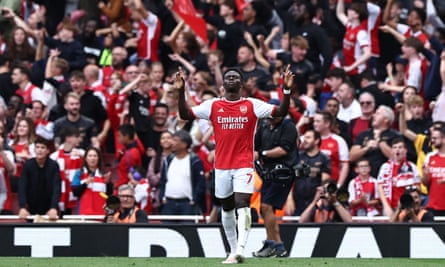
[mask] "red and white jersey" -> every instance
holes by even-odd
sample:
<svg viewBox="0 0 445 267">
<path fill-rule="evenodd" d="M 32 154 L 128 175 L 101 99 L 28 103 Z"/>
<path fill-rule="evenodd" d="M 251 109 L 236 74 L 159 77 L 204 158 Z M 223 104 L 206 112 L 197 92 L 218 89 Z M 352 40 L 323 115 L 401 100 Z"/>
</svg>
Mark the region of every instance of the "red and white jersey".
<svg viewBox="0 0 445 267">
<path fill-rule="evenodd" d="M 349 158 L 349 151 L 346 143 L 343 138 L 336 134 L 330 134 L 330 135 L 322 137 L 322 139 L 320 147 L 320 151 L 329 157 L 331 161 L 331 178 L 337 181 L 339 178 L 340 170 L 340 166 L 341 162 L 348 162 Z"/>
<path fill-rule="evenodd" d="M 430 179 L 429 194 L 429 199 L 427 207 L 435 210 L 439 210 L 444 211 L 445 209 L 445 155 L 441 154 L 437 151 L 433 151 L 435 152 L 428 153 L 426 157 L 424 166 L 428 170 L 428 174 Z"/>
<path fill-rule="evenodd" d="M 78 171 L 82 168 L 84 151 L 83 149 L 73 149 L 70 153 L 65 153 L 62 144 L 57 152 L 56 151 L 50 155 L 50 158 L 54 160 L 58 163 L 60 172 L 61 182 L 61 197 L 59 202 L 59 206 L 61 209 L 68 208 L 75 208 L 77 204 L 77 198 L 73 194 L 71 188 L 71 184 L 76 173 Z"/>
<path fill-rule="evenodd" d="M 408 161 L 404 161 L 400 163 L 397 163 L 391 160 L 389 160 L 380 167 L 379 173 L 377 179 L 378 183 L 382 185 L 383 190 L 384 194 L 392 208 L 396 208 L 398 206 L 399 200 L 403 193 L 404 193 L 407 186 L 419 186 L 421 181 L 420 179 L 420 175 L 415 164 Z"/>
<path fill-rule="evenodd" d="M 79 203 L 79 215 L 104 215 L 104 210 L 103 208 L 106 202 L 106 201 L 101 195 L 101 193 L 106 193 L 106 184 L 105 180 L 97 169 L 94 173 L 94 177 L 93 182 L 88 184 L 87 187 L 80 198 Z M 89 178 L 89 174 L 87 170 L 83 168 L 80 179 L 81 184 L 85 183 Z"/>
<path fill-rule="evenodd" d="M 214 164 L 216 169 L 229 169 L 252 168 L 254 160 L 254 136 L 256 131 L 258 119 L 262 118 L 266 118 L 274 114 L 277 107 L 275 106 L 254 98 L 242 98 L 236 101 L 229 101 L 224 98 L 216 98 L 204 102 L 197 106 L 192 107 L 191 111 L 194 115 L 197 118 L 210 120 L 214 128 L 214 133 L 216 145 L 216 152 Z"/>
<path fill-rule="evenodd" d="M 46 105 L 46 102 L 43 93 L 41 89 L 35 85 L 29 82 L 26 86 L 24 90 L 21 90 L 19 87 L 16 91 L 16 94 L 22 97 L 23 97 L 23 104 L 28 105 L 32 103 L 32 101 L 38 100 L 42 102 L 42 103 Z"/>
<path fill-rule="evenodd" d="M 425 47 L 429 47 L 430 46 L 427 35 L 421 31 L 413 32 L 411 28 L 407 25 L 398 23 L 397 26 L 397 31 L 405 36 L 406 38 L 411 37 L 415 37 L 421 41 L 424 45 Z"/>
<path fill-rule="evenodd" d="M 360 25 L 353 28 L 350 24 L 346 24 L 346 30 L 343 41 L 343 45 L 344 63 L 345 66 L 351 66 L 354 62 L 358 60 L 363 53 L 362 49 L 370 45 L 369 40 L 367 29 Z M 366 64 L 361 64 L 356 68 L 349 72 L 348 75 L 354 75 L 362 73 L 366 68 Z"/>
<path fill-rule="evenodd" d="M 418 59 L 410 59 L 405 69 L 404 78 L 406 87 L 407 86 L 414 86 L 419 94 L 419 95 L 423 96 L 423 87 L 424 81 L 426 77 L 428 69 L 428 62 L 425 58 L 421 57 Z"/>
<path fill-rule="evenodd" d="M 378 191 L 378 185 L 377 180 L 373 177 L 369 177 L 364 180 L 359 176 L 351 180 L 348 186 L 349 197 L 348 201 L 351 202 L 359 199 L 363 196 L 367 197 L 368 201 L 379 198 Z M 358 209 L 365 209 L 370 212 L 373 212 L 373 210 L 368 210 L 369 207 L 364 202 L 352 208 L 351 212 L 355 217 Z"/>
<path fill-rule="evenodd" d="M 368 14 L 368 19 L 364 20 L 363 22 L 368 31 L 368 33 L 370 40 L 370 44 L 371 52 L 373 57 L 379 57 L 380 55 L 379 32 L 379 27 L 381 23 L 381 8 L 377 5 L 373 3 L 369 2 L 367 2 L 367 7 L 369 15 Z"/>
<path fill-rule="evenodd" d="M 145 59 L 149 59 L 153 62 L 159 61 L 158 52 L 158 45 L 160 40 L 161 34 L 161 23 L 157 16 L 151 12 L 149 12 L 148 17 L 140 22 L 139 28 L 140 30 L 138 34 L 137 53 L 139 58 Z"/>
<path fill-rule="evenodd" d="M 7 172 L 3 158 L 4 157 L 0 157 L 0 179 L 4 179 L 3 183 L 5 188 L 2 188 L 3 192 L 1 193 L 6 193 L 6 198 L 2 204 L 0 200 L 0 209 L 6 211 L 12 211 L 13 209 L 13 200 L 10 182 L 8 170 Z M 14 162 L 14 155 L 12 151 L 7 150 L 3 150 L 4 153 L 7 159 L 13 164 L 15 169 L 16 166 Z"/>
</svg>

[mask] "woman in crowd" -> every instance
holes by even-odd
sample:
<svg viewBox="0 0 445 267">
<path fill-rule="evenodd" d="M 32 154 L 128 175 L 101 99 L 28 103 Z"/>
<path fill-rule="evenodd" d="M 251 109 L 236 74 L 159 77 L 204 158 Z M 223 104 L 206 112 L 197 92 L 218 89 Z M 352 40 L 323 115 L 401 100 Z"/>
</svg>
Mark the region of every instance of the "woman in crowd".
<svg viewBox="0 0 445 267">
<path fill-rule="evenodd" d="M 74 195 L 79 198 L 78 213 L 80 215 L 104 215 L 104 207 L 106 200 L 102 194 L 111 195 L 113 190 L 113 185 L 111 182 L 111 173 L 103 173 L 101 169 L 102 165 L 102 158 L 99 149 L 92 147 L 86 150 L 84 158 L 84 165 L 80 171 L 74 177 L 71 185 Z"/>
<path fill-rule="evenodd" d="M 27 117 L 20 117 L 20 111 L 17 115 L 16 120 L 17 122 L 15 127 L 14 136 L 12 143 L 10 144 L 15 153 L 17 169 L 16 174 L 17 177 L 20 177 L 21 173 L 22 167 L 25 161 L 35 156 L 34 144 L 35 136 L 35 130 L 34 123 L 31 118 Z"/>
<path fill-rule="evenodd" d="M 150 162 L 148 166 L 147 177 L 149 181 L 151 188 L 153 196 L 152 205 L 152 209 L 155 213 L 157 211 L 161 203 L 160 203 L 158 187 L 160 179 L 162 166 L 167 156 L 172 153 L 172 141 L 173 135 L 170 131 L 166 131 L 161 134 L 160 141 L 160 147 L 155 156 Z"/>
<path fill-rule="evenodd" d="M 35 58 L 35 54 L 36 52 L 34 48 L 30 44 L 28 40 L 28 35 L 22 27 L 16 27 L 13 31 L 5 53 L 8 57 L 11 63 L 16 63 L 20 62 L 25 64 L 30 65 L 34 62 Z"/>
</svg>

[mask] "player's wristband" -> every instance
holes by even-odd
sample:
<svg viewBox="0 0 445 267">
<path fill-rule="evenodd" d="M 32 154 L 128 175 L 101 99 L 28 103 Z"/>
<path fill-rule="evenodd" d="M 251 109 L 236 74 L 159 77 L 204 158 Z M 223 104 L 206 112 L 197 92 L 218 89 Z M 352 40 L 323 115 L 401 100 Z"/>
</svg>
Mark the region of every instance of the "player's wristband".
<svg viewBox="0 0 445 267">
<path fill-rule="evenodd" d="M 264 149 L 261 153 L 261 155 L 266 157 L 267 155 L 267 151 L 265 150 Z"/>
<path fill-rule="evenodd" d="M 291 90 L 289 89 L 287 89 L 283 87 L 283 94 L 288 95 L 292 94 L 291 93 Z"/>
</svg>

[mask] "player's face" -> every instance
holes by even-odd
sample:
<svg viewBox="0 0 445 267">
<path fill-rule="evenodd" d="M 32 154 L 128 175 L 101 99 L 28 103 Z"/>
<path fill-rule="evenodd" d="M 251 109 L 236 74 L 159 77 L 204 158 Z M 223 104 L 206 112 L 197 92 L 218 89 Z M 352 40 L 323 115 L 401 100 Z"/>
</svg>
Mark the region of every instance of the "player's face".
<svg viewBox="0 0 445 267">
<path fill-rule="evenodd" d="M 240 74 L 238 72 L 234 71 L 230 70 L 232 71 L 228 71 L 224 76 L 224 87 L 226 91 L 226 92 L 233 93 L 238 93 L 241 88 L 242 83 Z"/>
</svg>

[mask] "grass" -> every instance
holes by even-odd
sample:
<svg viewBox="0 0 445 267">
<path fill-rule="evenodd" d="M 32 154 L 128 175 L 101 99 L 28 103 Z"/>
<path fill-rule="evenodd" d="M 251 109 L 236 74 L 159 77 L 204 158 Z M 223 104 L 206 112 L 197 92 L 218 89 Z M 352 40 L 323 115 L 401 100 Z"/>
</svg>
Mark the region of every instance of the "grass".
<svg viewBox="0 0 445 267">
<path fill-rule="evenodd" d="M 46 258 L 12 257 L 0 257 L 0 267 L 11 267 L 15 266 L 26 267 L 80 267 L 84 266 L 91 267 L 103 267 L 107 266 L 114 267 L 135 267 L 139 266 L 170 267 L 180 266 L 181 267 L 196 267 L 227 266 L 220 263 L 224 259 L 212 258 L 141 258 L 107 257 L 68 257 Z M 323 258 L 307 258 L 303 259 L 289 258 L 260 259 L 256 258 L 248 258 L 245 263 L 239 265 L 245 267 L 273 267 L 277 266 L 282 267 L 291 267 L 300 266 L 315 267 L 319 266 L 328 267 L 368 267 L 372 266 L 385 267 L 404 267 L 445 266 L 445 259 L 416 259 L 396 258 L 374 259 L 345 259 Z"/>
</svg>

